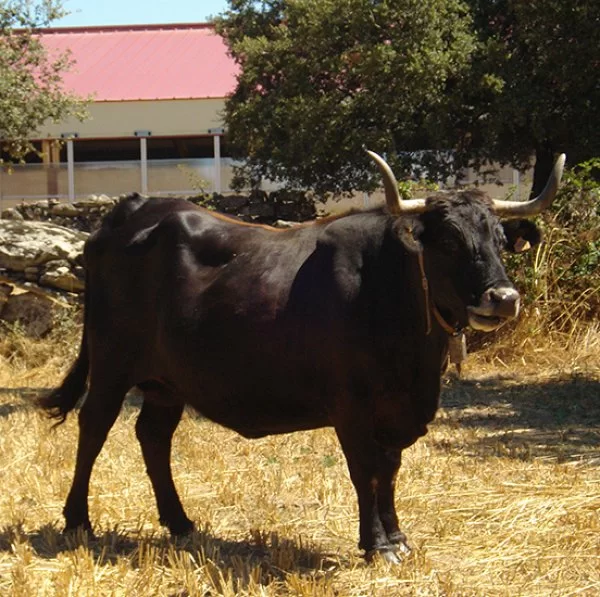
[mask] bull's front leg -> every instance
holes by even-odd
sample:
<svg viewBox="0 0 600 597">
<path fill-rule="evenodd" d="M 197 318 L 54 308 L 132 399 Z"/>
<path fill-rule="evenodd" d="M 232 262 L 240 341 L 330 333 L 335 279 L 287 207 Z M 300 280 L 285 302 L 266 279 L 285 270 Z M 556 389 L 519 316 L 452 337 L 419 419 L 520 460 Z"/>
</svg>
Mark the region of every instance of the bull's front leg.
<svg viewBox="0 0 600 597">
<path fill-rule="evenodd" d="M 401 456 L 402 450 L 398 448 L 385 448 L 378 445 L 377 499 L 379 515 L 388 538 L 391 544 L 398 546 L 398 549 L 406 554 L 410 553 L 411 550 L 408 544 L 406 535 L 400 530 L 399 523 L 396 511 L 394 498 L 396 477 L 401 463 Z"/>
<path fill-rule="evenodd" d="M 358 497 L 359 515 L 359 547 L 364 550 L 366 559 L 370 560 L 378 553 L 388 562 L 396 564 L 401 562 L 396 553 L 397 547 L 394 541 L 404 544 L 404 536 L 400 533 L 393 503 L 393 491 L 386 489 L 381 493 L 381 476 L 379 472 L 379 456 L 380 449 L 372 438 L 372 434 L 358 421 L 353 422 L 357 424 L 336 425 L 336 431 L 347 461 L 349 472 Z M 385 525 L 389 525 L 393 540 L 388 535 Z M 383 476 L 388 484 L 390 473 Z M 384 508 L 384 516 L 382 521 L 380 507 Z M 389 466 L 386 471 L 394 468 Z"/>
</svg>

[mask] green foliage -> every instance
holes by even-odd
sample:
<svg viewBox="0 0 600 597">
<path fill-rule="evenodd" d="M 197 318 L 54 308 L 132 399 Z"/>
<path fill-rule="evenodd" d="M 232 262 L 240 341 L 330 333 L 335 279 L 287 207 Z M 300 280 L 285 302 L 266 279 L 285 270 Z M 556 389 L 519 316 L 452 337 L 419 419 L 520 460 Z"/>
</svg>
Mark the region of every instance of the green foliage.
<svg viewBox="0 0 600 597">
<path fill-rule="evenodd" d="M 595 0 L 468 0 L 473 10 L 476 29 L 482 42 L 471 72 L 471 85 L 465 88 L 463 106 L 472 105 L 471 115 L 464 112 L 457 120 L 465 132 L 463 136 L 464 150 L 481 160 L 492 159 L 510 163 L 517 168 L 527 164 L 534 153 L 544 169 L 535 173 L 536 192 L 543 185 L 552 166 L 552 154 L 566 152 L 571 163 L 579 163 L 600 154 L 600 131 L 597 123 L 600 117 L 600 87 L 597 82 L 600 62 L 600 45 L 597 40 L 600 23 L 600 3 Z"/>
<path fill-rule="evenodd" d="M 565 151 L 573 164 L 600 154 L 600 89 L 598 85 L 600 5 L 596 0 L 395 0 L 229 0 L 229 9 L 216 24 L 241 68 L 238 85 L 226 108 L 225 115 L 235 156 L 249 160 L 238 174 L 238 184 L 258 182 L 262 178 L 284 181 L 290 186 L 309 187 L 320 193 L 371 189 L 378 177 L 361 148 L 365 146 L 385 155 L 400 179 L 416 175 L 440 180 L 467 165 L 480 169 L 495 161 L 522 169 L 536 155 L 535 188 L 546 182 L 555 154 Z"/>
<path fill-rule="evenodd" d="M 420 195 L 425 197 L 440 190 L 439 183 L 425 179 L 421 179 L 419 180 L 406 180 L 398 181 L 398 187 L 400 195 L 402 199 L 410 199 Z"/>
<path fill-rule="evenodd" d="M 600 157 L 585 162 L 566 172 L 559 192 L 550 211 L 543 216 L 544 242 L 527 257 L 515 257 L 508 260 L 510 273 L 525 297 L 526 303 L 534 303 L 549 326 L 567 332 L 577 320 L 597 320 L 600 314 L 600 223 Z"/>
<path fill-rule="evenodd" d="M 62 84 L 62 74 L 71 66 L 68 54 L 49 56 L 39 39 L 39 28 L 48 26 L 53 21 L 65 14 L 60 0 L 0 0 L 0 115 L 0 149 L 14 159 L 18 160 L 34 149 L 29 140 L 46 120 L 58 122 L 70 115 L 83 117 L 83 102 L 64 90 Z"/>
<path fill-rule="evenodd" d="M 318 193 L 370 189 L 379 178 L 363 150 L 364 146 L 385 154 L 398 175 L 408 174 L 411 160 L 423 162 L 431 176 L 452 166 L 445 159 L 440 162 L 429 155 L 399 157 L 398 152 L 422 149 L 425 138 L 429 147 L 436 147 L 440 119 L 447 119 L 447 91 L 468 69 L 475 42 L 466 3 L 461 0 L 398 0 L 392 3 L 367 0 L 288 0 L 255 2 L 251 0 L 229 0 L 230 8 L 216 24 L 241 68 L 236 91 L 227 103 L 225 114 L 231 146 L 236 156 L 248 159 L 237 180 L 252 184 L 263 178 L 284 181 L 291 187 L 310 187 Z"/>
</svg>

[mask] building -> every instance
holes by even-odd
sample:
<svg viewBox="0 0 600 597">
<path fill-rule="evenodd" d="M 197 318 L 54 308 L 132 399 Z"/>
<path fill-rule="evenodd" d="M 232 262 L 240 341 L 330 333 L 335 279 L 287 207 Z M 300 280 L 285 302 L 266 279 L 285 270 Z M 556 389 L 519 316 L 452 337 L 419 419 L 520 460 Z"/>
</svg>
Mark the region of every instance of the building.
<svg viewBox="0 0 600 597">
<path fill-rule="evenodd" d="M 186 194 L 202 190 L 219 191 L 228 189 L 231 173 L 221 115 L 226 96 L 234 90 L 238 70 L 223 41 L 209 24 L 176 24 L 167 25 L 112 26 L 44 29 L 41 38 L 51 54 L 69 51 L 75 66 L 64 76 L 65 89 L 92 100 L 88 110 L 90 118 L 82 122 L 74 118 L 56 125 L 49 124 L 36 134 L 35 144 L 42 152 L 41 158 L 32 155 L 27 164 L 14 167 L 12 174 L 0 174 L 0 197 L 4 200 L 54 197 L 74 199 L 80 196 L 103 193 L 111 195 L 135 191 L 157 194 Z"/>
<path fill-rule="evenodd" d="M 92 194 L 118 195 L 135 191 L 157 195 L 178 194 L 197 194 L 200 190 L 220 192 L 229 190 L 233 162 L 229 157 L 222 116 L 226 97 L 235 90 L 238 67 L 228 54 L 226 45 L 211 24 L 188 24 L 111 26 L 45 29 L 42 33 L 43 42 L 51 53 L 70 51 L 74 66 L 64 77 L 65 88 L 83 97 L 92 97 L 88 119 L 82 122 L 72 119 L 56 125 L 47 125 L 33 138 L 43 157 L 31 156 L 27 164 L 13 166 L 11 174 L 0 168 L 0 209 L 17 201 L 53 197 L 72 200 Z M 513 186 L 517 197 L 522 183 L 517 171 L 505 167 L 500 173 L 501 182 Z M 494 198 L 506 194 L 506 189 L 488 184 L 486 188 Z M 262 189 L 271 190 L 275 186 L 268 181 L 263 181 Z M 361 195 L 356 205 L 368 204 L 369 200 Z M 476 173 L 467 172 L 469 182 L 476 182 Z"/>
</svg>

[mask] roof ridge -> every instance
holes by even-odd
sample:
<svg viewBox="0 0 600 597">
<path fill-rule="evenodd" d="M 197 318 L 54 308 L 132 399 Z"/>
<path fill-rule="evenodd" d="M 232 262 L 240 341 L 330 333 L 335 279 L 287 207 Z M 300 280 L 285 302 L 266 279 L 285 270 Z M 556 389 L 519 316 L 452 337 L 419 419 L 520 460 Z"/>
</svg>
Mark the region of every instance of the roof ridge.
<svg viewBox="0 0 600 597">
<path fill-rule="evenodd" d="M 134 24 L 114 25 L 97 25 L 41 28 L 36 31 L 43 35 L 61 33 L 84 33 L 88 32 L 92 33 L 107 32 L 130 31 L 144 31 L 197 29 L 215 29 L 214 23 L 202 22 L 188 22 L 186 23 Z"/>
</svg>

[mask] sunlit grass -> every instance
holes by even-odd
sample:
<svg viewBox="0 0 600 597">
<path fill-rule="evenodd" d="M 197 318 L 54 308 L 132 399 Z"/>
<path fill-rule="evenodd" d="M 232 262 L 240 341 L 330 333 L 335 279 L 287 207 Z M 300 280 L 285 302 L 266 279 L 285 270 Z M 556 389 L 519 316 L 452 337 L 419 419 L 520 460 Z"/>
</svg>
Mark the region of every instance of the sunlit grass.
<svg viewBox="0 0 600 597">
<path fill-rule="evenodd" d="M 0 344 L 0 595 L 140 595 L 360 596 L 417 595 L 539 596 L 598 595 L 600 591 L 600 357 L 598 329 L 587 326 L 569 338 L 530 339 L 520 328 L 468 359 L 461 381 L 451 372 L 446 376 L 441 408 L 429 434 L 405 452 L 398 481 L 397 504 L 402 526 L 415 550 L 399 567 L 390 568 L 382 562 L 365 565 L 357 548 L 357 502 L 335 434 L 328 429 L 249 441 L 187 412 L 176 433 L 173 450 L 173 474 L 187 512 L 199 528 L 190 538 L 174 540 L 159 526 L 154 500 L 134 432 L 137 402 L 131 399 L 125 406 L 97 462 L 91 482 L 90 511 L 96 536 L 62 536 L 62 506 L 72 478 L 77 434 L 76 417 L 71 415 L 63 426 L 51 432 L 51 423 L 32 407 L 32 400 L 42 388 L 55 386 L 77 350 L 79 329 L 75 325 L 42 342 L 4 334 Z"/>
</svg>

